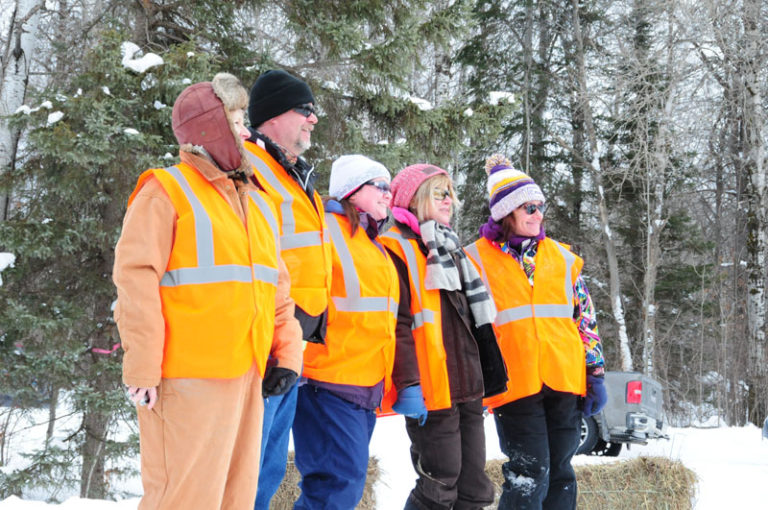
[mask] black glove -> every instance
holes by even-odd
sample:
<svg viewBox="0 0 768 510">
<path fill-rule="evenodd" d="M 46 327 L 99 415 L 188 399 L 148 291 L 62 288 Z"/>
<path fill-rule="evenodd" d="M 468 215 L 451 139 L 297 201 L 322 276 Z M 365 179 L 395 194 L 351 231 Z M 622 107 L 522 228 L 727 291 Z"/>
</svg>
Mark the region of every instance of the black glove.
<svg viewBox="0 0 768 510">
<path fill-rule="evenodd" d="M 269 366 L 266 370 L 262 386 L 262 393 L 263 397 L 277 396 L 286 394 L 296 381 L 298 377 L 297 373 L 289 369 L 276 366 Z"/>
</svg>

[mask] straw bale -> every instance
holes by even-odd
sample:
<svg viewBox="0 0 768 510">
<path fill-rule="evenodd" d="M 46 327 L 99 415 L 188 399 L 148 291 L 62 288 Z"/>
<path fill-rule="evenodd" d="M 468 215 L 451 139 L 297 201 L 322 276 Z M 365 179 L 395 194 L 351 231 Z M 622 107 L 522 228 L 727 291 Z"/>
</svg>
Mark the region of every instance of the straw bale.
<svg viewBox="0 0 768 510">
<path fill-rule="evenodd" d="M 294 452 L 290 451 L 288 457 L 288 461 L 286 469 L 286 474 L 276 494 L 272 499 L 270 506 L 270 510 L 287 510 L 292 509 L 295 502 L 298 498 L 300 494 L 299 484 L 301 477 L 295 466 L 294 457 Z M 368 464 L 368 469 L 366 483 L 362 499 L 356 508 L 358 510 L 375 510 L 375 501 L 373 485 L 380 477 L 380 473 L 377 457 L 370 457 Z"/>
<path fill-rule="evenodd" d="M 603 464 L 574 466 L 578 483 L 578 508 L 594 510 L 691 510 L 695 495 L 697 479 L 694 473 L 680 462 L 660 457 L 638 457 L 633 459 Z M 492 460 L 487 463 L 486 471 L 496 486 L 498 497 L 503 481 L 501 470 L 502 460 Z"/>
</svg>

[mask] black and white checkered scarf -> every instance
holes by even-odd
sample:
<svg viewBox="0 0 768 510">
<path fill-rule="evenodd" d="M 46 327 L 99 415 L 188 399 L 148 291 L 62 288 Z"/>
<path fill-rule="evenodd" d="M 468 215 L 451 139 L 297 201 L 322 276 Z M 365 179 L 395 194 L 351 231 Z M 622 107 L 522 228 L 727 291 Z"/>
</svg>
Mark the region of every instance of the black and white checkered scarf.
<svg viewBox="0 0 768 510">
<path fill-rule="evenodd" d="M 477 326 L 492 323 L 496 315 L 496 309 L 478 272 L 461 247 L 458 237 L 454 231 L 448 227 L 431 220 L 420 224 L 421 237 L 428 250 L 426 264 L 425 289 L 441 289 L 450 291 L 462 290 L 466 297 Z M 453 254 L 461 267 L 461 272 L 456 266 Z"/>
</svg>

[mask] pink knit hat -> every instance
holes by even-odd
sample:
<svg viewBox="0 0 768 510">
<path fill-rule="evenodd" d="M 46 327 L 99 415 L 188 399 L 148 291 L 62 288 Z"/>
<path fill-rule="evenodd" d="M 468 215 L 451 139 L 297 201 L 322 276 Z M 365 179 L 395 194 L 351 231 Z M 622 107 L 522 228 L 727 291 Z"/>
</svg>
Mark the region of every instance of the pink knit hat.
<svg viewBox="0 0 768 510">
<path fill-rule="evenodd" d="M 444 174 L 448 177 L 448 173 L 443 169 L 431 164 L 415 164 L 404 168 L 392 179 L 391 184 L 392 199 L 391 206 L 394 207 L 408 208 L 412 199 L 420 185 L 426 180 L 431 177 L 440 174 Z"/>
</svg>

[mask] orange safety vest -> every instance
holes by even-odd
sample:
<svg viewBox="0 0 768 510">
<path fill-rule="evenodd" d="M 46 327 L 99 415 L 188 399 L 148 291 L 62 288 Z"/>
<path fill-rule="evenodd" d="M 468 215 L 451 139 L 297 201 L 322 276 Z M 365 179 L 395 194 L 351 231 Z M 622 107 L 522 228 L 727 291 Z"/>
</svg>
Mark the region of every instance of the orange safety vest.
<svg viewBox="0 0 768 510">
<path fill-rule="evenodd" d="M 331 283 L 331 250 L 324 213 L 324 209 L 319 195 L 316 191 L 312 202 L 294 178 L 260 145 L 247 141 L 244 144 L 250 161 L 254 168 L 256 176 L 277 209 L 281 230 L 281 254 L 291 276 L 291 296 L 299 307 L 309 315 L 318 316 L 328 308 L 328 294 Z"/>
<path fill-rule="evenodd" d="M 304 352 L 304 364 L 303 375 L 312 379 L 325 382 L 370 387 L 385 379 L 385 391 L 391 387 L 391 378 L 395 354 L 395 331 L 399 298 L 399 282 L 397 272 L 388 254 L 371 241 L 361 227 L 351 236 L 351 225 L 345 216 L 326 213 L 326 220 L 332 242 L 333 265 L 331 295 L 325 344 L 308 343 Z"/>
<path fill-rule="evenodd" d="M 486 239 L 482 238 L 464 249 L 478 268 L 498 310 L 494 325 L 498 342 L 506 363 L 509 379 L 506 392 L 484 399 L 484 405 L 493 408 L 538 393 L 544 383 L 553 390 L 584 395 L 586 390 L 585 349 L 573 317 L 575 304 L 574 287 L 583 265 L 583 260 L 569 250 L 568 246 L 547 238 L 539 242 L 535 260 L 534 285 L 530 285 L 529 280 L 519 262 Z"/>
<path fill-rule="evenodd" d="M 275 298 L 278 280 L 278 229 L 275 211 L 266 194 L 260 191 L 250 191 L 245 226 L 214 186 L 192 166 L 182 163 L 174 167 L 148 170 L 140 176 L 136 188 L 129 199 L 129 206 L 148 178 L 155 177 L 169 196 L 178 217 L 173 245 L 165 273 L 159 284 L 165 328 L 165 339 L 162 366 L 162 378 L 236 378 L 246 373 L 255 362 L 259 371 L 263 375 L 273 336 L 275 317 Z"/>
<path fill-rule="evenodd" d="M 442 337 L 442 322 L 439 289 L 427 290 L 424 286 L 426 271 L 426 257 L 419 248 L 417 240 L 405 238 L 396 226 L 381 236 L 381 241 L 407 265 L 409 273 L 409 282 L 411 302 L 411 313 L 413 317 L 412 329 L 420 375 L 420 381 L 427 410 L 437 410 L 451 407 L 450 389 L 446 361 L 446 354 Z M 382 412 L 388 412 L 398 396 L 394 390 L 386 394 L 382 406 Z"/>
</svg>

